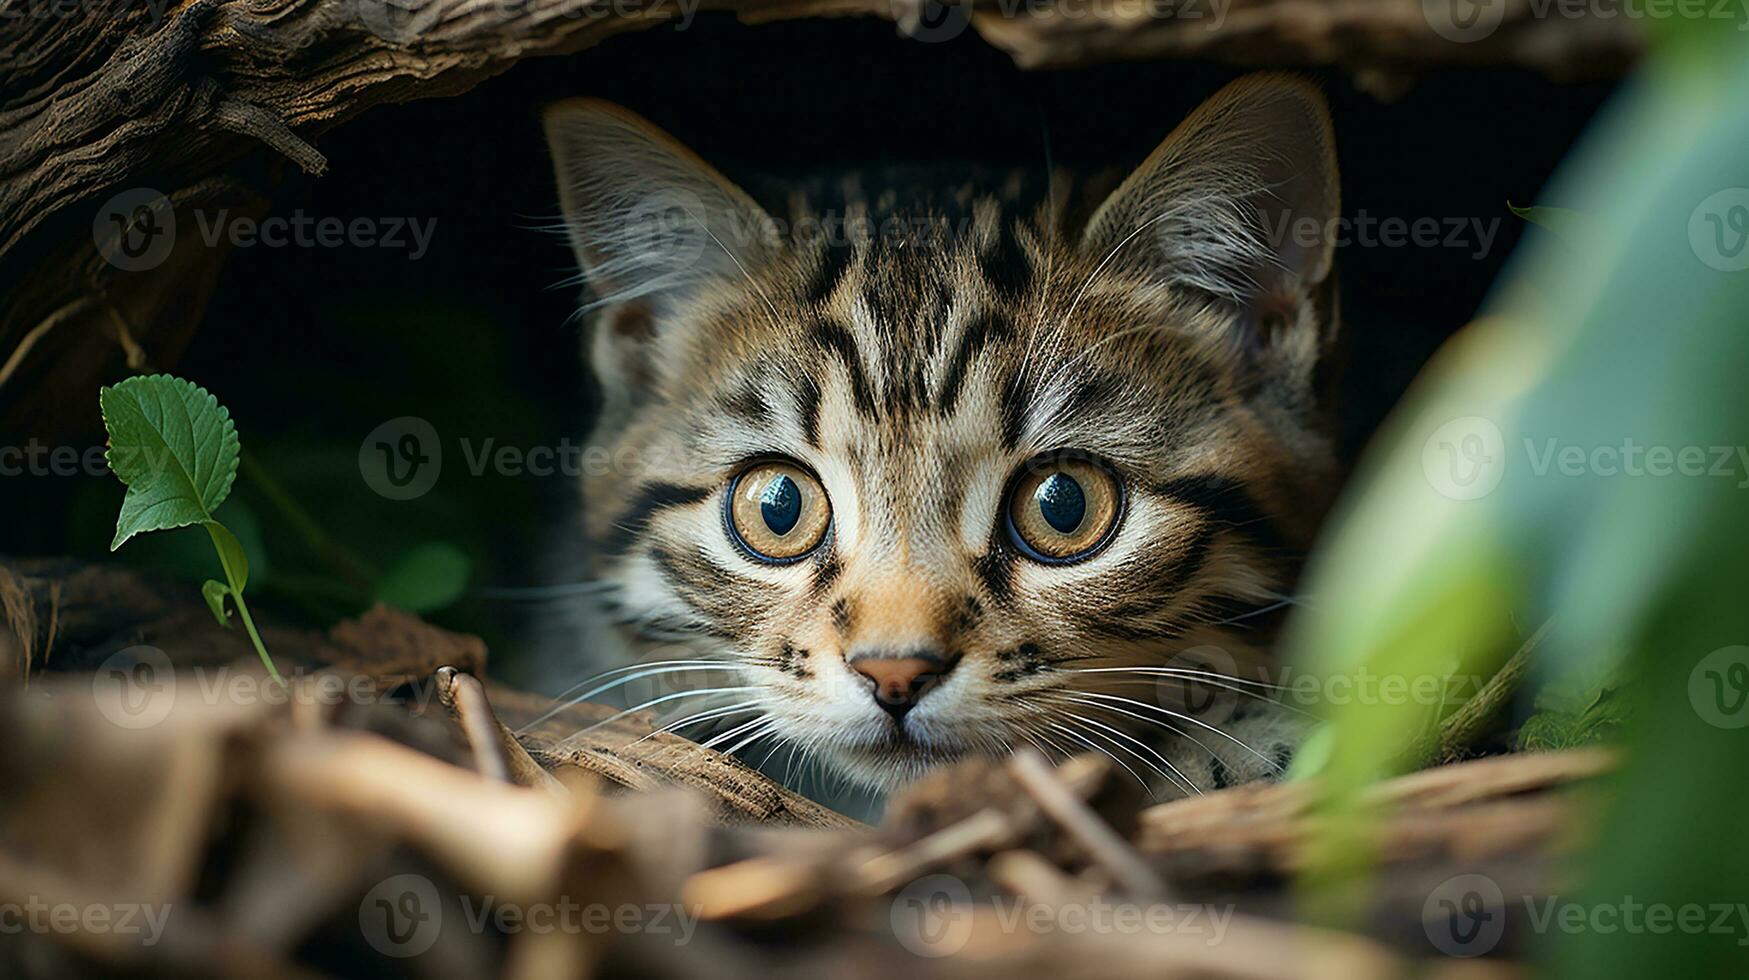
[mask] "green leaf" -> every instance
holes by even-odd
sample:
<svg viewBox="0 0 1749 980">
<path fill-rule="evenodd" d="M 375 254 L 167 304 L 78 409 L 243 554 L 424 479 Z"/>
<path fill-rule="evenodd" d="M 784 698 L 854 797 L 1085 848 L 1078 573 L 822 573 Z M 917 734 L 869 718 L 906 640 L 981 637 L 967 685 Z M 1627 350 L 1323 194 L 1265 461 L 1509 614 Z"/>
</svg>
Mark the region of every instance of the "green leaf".
<svg viewBox="0 0 1749 980">
<path fill-rule="evenodd" d="M 211 537 L 218 554 L 228 582 L 233 591 L 242 592 L 248 583 L 249 563 L 244 549 L 238 539 L 222 524 L 215 520 L 210 520 L 203 524 Z"/>
<path fill-rule="evenodd" d="M 207 578 L 222 577 L 215 562 L 215 549 L 208 531 L 190 527 L 173 532 L 137 535 L 117 555 L 131 567 L 149 570 L 155 575 L 191 583 L 196 586 Z M 273 574 L 273 557 L 267 553 L 262 524 L 240 492 L 235 492 L 215 512 L 213 517 L 237 538 L 247 558 L 251 587 L 258 587 Z M 113 520 L 115 512 L 112 489 L 98 484 L 102 491 L 97 520 Z M 103 545 L 107 545 L 111 530 L 99 527 Z M 247 482 L 247 468 L 239 470 L 238 487 Z"/>
<path fill-rule="evenodd" d="M 377 587 L 374 598 L 379 601 L 413 613 L 426 613 L 447 607 L 462 595 L 470 575 L 471 563 L 466 554 L 453 544 L 446 542 L 429 542 L 415 547 L 400 558 L 389 570 Z"/>
<path fill-rule="evenodd" d="M 110 549 L 115 550 L 137 533 L 187 526 L 212 520 L 213 511 L 226 499 L 236 476 L 240 443 L 228 413 L 209 392 L 187 381 L 166 375 L 130 378 L 100 391 L 100 405 L 110 444 L 106 457 L 111 469 L 127 487 Z"/>
<path fill-rule="evenodd" d="M 1289 645 L 1302 668 L 1437 671 L 1453 656 L 1479 677 L 1497 652 L 1497 624 L 1557 618 L 1537 666 L 1596 684 L 1528 734 L 1567 741 L 1620 726 L 1621 766 L 1574 815 L 1590 845 L 1573 857 L 1562 886 L 1580 908 L 1736 906 L 1749 871 L 1741 824 L 1749 806 L 1749 720 L 1741 690 L 1716 691 L 1715 672 L 1743 662 L 1749 629 L 1749 516 L 1741 467 L 1638 474 L 1592 453 L 1602 447 L 1630 460 L 1628 446 L 1735 460 L 1749 425 L 1749 390 L 1740 377 L 1749 357 L 1749 270 L 1742 147 L 1749 138 L 1749 34 L 1697 29 L 1683 38 L 1683 57 L 1652 57 L 1597 120 L 1553 187 L 1595 217 L 1595 232 L 1576 242 L 1532 243 L 1495 290 L 1488 317 L 1465 329 L 1426 372 L 1373 448 L 1303 587 L 1320 601 L 1297 613 Z M 1331 789 L 1310 852 L 1315 876 L 1302 891 L 1309 909 L 1354 895 L 1367 850 L 1365 781 L 1417 761 L 1402 754 L 1431 712 L 1356 704 L 1333 709 L 1334 750 L 1322 782 Z M 1598 978 L 1740 974 L 1740 931 L 1641 928 L 1554 930 L 1541 939 L 1550 976 Z M 1584 449 L 1585 465 L 1565 469 L 1543 463 L 1551 446 Z"/>
<path fill-rule="evenodd" d="M 221 626 L 229 627 L 229 616 L 225 605 L 226 599 L 231 593 L 229 587 L 223 583 L 209 579 L 202 586 L 202 593 L 210 609 Z"/>
</svg>

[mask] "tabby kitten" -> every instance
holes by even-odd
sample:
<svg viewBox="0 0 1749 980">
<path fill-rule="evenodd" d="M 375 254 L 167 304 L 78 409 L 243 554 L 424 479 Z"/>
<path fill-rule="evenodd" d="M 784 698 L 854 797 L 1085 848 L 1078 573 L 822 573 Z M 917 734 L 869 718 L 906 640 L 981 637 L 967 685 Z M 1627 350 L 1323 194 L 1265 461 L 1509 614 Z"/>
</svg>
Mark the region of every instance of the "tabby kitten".
<svg viewBox="0 0 1749 980">
<path fill-rule="evenodd" d="M 1054 755 L 1095 749 L 1170 794 L 1268 775 L 1286 761 L 1298 726 L 1263 697 L 1255 672 L 1337 479 L 1319 391 L 1336 324 L 1329 226 L 1340 210 L 1332 131 L 1321 93 L 1295 77 L 1256 74 L 1226 87 L 1191 115 L 1083 221 L 1070 222 L 1064 194 L 1018 214 L 994 197 L 959 196 L 965 218 L 885 194 L 818 221 L 799 200 L 783 224 L 695 155 L 640 118 L 603 101 L 567 100 L 544 115 L 569 237 L 589 287 L 587 346 L 605 401 L 594 437 L 614 462 L 583 480 L 596 577 L 613 584 L 611 606 L 631 638 L 658 637 L 730 663 L 731 732 L 801 747 L 864 786 L 887 787 L 951 759 L 1035 745 Z M 1197 713 L 1210 692 L 1232 699 L 1229 711 Z"/>
</svg>

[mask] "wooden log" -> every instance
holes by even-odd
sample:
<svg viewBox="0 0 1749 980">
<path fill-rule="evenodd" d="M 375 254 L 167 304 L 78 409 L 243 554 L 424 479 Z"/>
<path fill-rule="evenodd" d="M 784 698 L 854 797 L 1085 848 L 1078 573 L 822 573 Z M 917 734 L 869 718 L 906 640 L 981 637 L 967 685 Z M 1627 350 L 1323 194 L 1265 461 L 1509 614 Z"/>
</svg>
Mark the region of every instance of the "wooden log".
<svg viewBox="0 0 1749 980">
<path fill-rule="evenodd" d="M 57 674 L 97 668 L 121 651 L 143 644 L 161 652 L 167 666 L 203 672 L 208 681 L 223 675 L 248 684 L 259 663 L 246 638 L 217 624 L 192 587 L 165 586 L 121 568 L 48 560 L 0 559 L 1 636 L 21 650 L 20 633 L 33 637 L 33 668 L 40 677 L 45 661 Z M 690 787 L 711 800 L 720 820 L 852 829 L 860 824 L 785 788 L 734 759 L 670 733 L 656 733 L 647 715 L 631 715 L 603 724 L 619 712 L 600 704 L 568 705 L 526 733 L 520 745 L 563 779 L 568 771 L 602 779 L 613 788 L 651 789 L 668 784 Z M 339 624 L 326 633 L 286 628 L 269 616 L 260 617 L 262 633 L 284 670 L 329 692 L 314 702 L 318 709 L 352 706 L 355 692 L 384 702 L 411 688 L 415 703 L 426 694 L 442 700 L 438 672 L 446 667 L 475 677 L 485 675 L 488 652 L 479 638 L 452 633 L 383 605 Z M 490 705 L 480 724 L 520 729 L 549 711 L 552 699 L 488 683 L 483 692 Z M 0 647 L 0 664 L 23 656 Z M 57 624 L 53 644 L 43 642 L 50 622 Z M 551 784 L 524 770 L 525 783 Z M 524 765 L 514 757 L 504 765 Z"/>
</svg>

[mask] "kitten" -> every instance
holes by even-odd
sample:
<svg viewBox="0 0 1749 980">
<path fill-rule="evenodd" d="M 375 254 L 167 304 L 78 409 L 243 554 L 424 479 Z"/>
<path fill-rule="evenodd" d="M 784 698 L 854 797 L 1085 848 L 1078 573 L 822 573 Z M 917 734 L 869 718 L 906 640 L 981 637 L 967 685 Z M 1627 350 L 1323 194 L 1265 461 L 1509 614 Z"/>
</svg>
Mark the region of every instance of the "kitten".
<svg viewBox="0 0 1749 980">
<path fill-rule="evenodd" d="M 1337 328 L 1330 224 L 1340 212 L 1332 130 L 1321 93 L 1295 77 L 1256 74 L 1224 88 L 1182 123 L 1085 221 L 1070 221 L 1063 194 L 1019 214 L 996 198 L 949 192 L 965 216 L 888 194 L 782 224 L 707 164 L 641 118 L 603 101 L 567 100 L 545 113 L 567 232 L 591 292 L 586 346 L 605 399 L 593 440 L 613 462 L 585 476 L 586 525 L 597 578 L 612 584 L 610 606 L 630 638 L 679 642 L 696 657 L 725 661 L 734 703 L 698 718 L 733 721 L 730 734 L 798 746 L 861 785 L 885 788 L 953 759 L 1032 744 L 1053 755 L 1093 749 L 1165 793 L 1184 793 L 1279 772 L 1301 727 L 1265 697 L 1258 669 L 1338 478 L 1322 392 Z"/>
</svg>

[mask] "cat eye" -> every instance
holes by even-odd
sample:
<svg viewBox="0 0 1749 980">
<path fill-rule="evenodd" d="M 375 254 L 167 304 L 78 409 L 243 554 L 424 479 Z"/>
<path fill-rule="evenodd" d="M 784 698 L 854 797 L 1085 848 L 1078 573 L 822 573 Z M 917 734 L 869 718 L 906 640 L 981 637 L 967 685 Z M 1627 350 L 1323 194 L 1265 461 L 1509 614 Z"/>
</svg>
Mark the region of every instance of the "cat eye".
<svg viewBox="0 0 1749 980">
<path fill-rule="evenodd" d="M 731 480 L 725 500 L 725 522 L 735 543 L 756 560 L 783 565 L 801 559 L 820 544 L 830 523 L 830 505 L 820 481 L 798 465 L 783 461 L 769 460 L 752 465 Z"/>
<path fill-rule="evenodd" d="M 1100 550 L 1110 539 L 1123 505 L 1122 487 L 1108 469 L 1088 459 L 1054 455 L 1029 462 L 1010 485 L 1006 508 L 1008 534 L 1015 545 L 1032 559 L 1054 564 L 1082 561 Z"/>
</svg>

